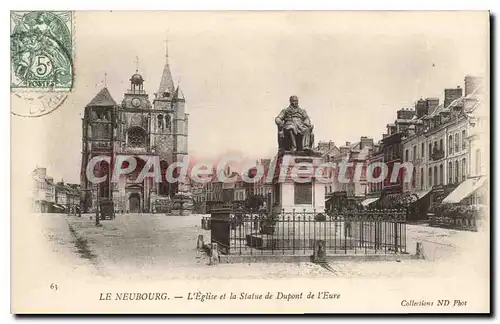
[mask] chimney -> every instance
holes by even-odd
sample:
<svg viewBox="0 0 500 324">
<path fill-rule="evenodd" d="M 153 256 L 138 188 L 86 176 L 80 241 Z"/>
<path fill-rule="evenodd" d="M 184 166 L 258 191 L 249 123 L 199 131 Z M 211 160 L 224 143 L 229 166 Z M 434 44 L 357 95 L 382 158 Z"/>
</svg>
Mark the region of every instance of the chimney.
<svg viewBox="0 0 500 324">
<path fill-rule="evenodd" d="M 404 108 L 397 111 L 397 119 L 412 119 L 415 113 L 414 111 L 409 109 Z"/>
<path fill-rule="evenodd" d="M 459 86 L 456 87 L 458 88 L 453 88 L 445 89 L 444 92 L 445 92 L 444 99 L 444 107 L 447 108 L 452 102 L 461 97 L 462 97 L 462 88 Z"/>
<path fill-rule="evenodd" d="M 38 177 L 42 179 L 46 178 L 46 168 L 43 168 L 40 167 L 36 168 L 35 172 Z"/>
<path fill-rule="evenodd" d="M 361 150 L 365 148 L 366 147 L 373 147 L 374 145 L 374 143 L 373 138 L 369 138 L 365 136 L 362 136 L 360 139 L 360 148 Z"/>
<path fill-rule="evenodd" d="M 345 147 L 340 147 L 340 153 L 343 154 L 347 154 L 349 152 L 349 148 L 344 146 Z"/>
<path fill-rule="evenodd" d="M 426 100 L 421 99 L 419 100 L 418 100 L 415 106 L 416 106 L 417 119 L 418 118 L 420 118 L 428 114 L 428 106 Z"/>
<path fill-rule="evenodd" d="M 345 146 L 350 146 L 351 142 L 347 141 L 346 140 Z"/>
<path fill-rule="evenodd" d="M 427 113 L 429 114 L 433 113 L 435 109 L 439 106 L 439 98 L 428 98 L 426 99 L 427 109 Z"/>
<path fill-rule="evenodd" d="M 466 75 L 464 80 L 465 82 L 465 92 L 464 96 L 467 96 L 472 94 L 473 93 L 478 94 L 482 93 L 483 89 L 484 89 L 483 84 L 483 80 L 485 80 L 481 77 L 473 76 Z"/>
<path fill-rule="evenodd" d="M 272 159 L 261 159 L 260 163 L 264 168 L 268 168 L 270 166 L 271 160 Z"/>
<path fill-rule="evenodd" d="M 318 150 L 321 151 L 327 151 L 331 149 L 334 145 L 335 144 L 331 141 L 327 141 L 329 142 L 319 142 L 318 145 Z"/>
</svg>

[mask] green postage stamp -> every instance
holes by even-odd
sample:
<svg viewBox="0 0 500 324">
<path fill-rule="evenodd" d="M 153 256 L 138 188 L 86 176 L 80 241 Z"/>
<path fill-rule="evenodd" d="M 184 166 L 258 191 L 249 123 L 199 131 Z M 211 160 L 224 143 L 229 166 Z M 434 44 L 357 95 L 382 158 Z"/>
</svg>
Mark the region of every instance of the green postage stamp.
<svg viewBox="0 0 500 324">
<path fill-rule="evenodd" d="M 73 84 L 73 17 L 71 11 L 31 11 L 25 12 L 11 11 L 11 89 L 20 90 L 49 91 L 70 91 Z"/>
</svg>

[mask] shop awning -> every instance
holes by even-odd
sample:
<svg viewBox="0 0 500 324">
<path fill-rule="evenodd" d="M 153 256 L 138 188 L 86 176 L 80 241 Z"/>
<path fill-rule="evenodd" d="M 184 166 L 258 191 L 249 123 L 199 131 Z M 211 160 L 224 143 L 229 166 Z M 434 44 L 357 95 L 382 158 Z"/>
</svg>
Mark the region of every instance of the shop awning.
<svg viewBox="0 0 500 324">
<path fill-rule="evenodd" d="M 376 198 L 368 198 L 362 201 L 361 204 L 363 206 L 367 206 L 377 201 L 378 199 L 379 201 L 379 197 L 374 197 Z"/>
<path fill-rule="evenodd" d="M 61 205 L 55 204 L 53 204 L 53 208 L 54 207 L 58 209 L 65 210 L 65 207 Z"/>
<path fill-rule="evenodd" d="M 423 198 L 429 194 L 432 190 L 433 189 L 428 189 L 430 190 L 425 190 L 417 192 L 416 193 L 417 197 L 418 195 L 417 201 Z"/>
<path fill-rule="evenodd" d="M 472 178 L 468 179 L 463 182 L 448 195 L 443 201 L 443 203 L 458 203 L 472 194 L 477 190 L 484 185 L 486 181 L 486 177 L 480 177 L 478 178 Z"/>
</svg>

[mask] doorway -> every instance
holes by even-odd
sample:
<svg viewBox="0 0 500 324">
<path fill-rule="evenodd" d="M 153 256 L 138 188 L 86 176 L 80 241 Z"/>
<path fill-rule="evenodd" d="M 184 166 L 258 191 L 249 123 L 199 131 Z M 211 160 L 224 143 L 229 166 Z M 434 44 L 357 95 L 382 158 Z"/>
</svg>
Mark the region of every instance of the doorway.
<svg viewBox="0 0 500 324">
<path fill-rule="evenodd" d="M 139 213 L 141 212 L 140 207 L 140 197 L 139 193 L 131 193 L 129 199 L 129 209 L 130 213 Z"/>
</svg>

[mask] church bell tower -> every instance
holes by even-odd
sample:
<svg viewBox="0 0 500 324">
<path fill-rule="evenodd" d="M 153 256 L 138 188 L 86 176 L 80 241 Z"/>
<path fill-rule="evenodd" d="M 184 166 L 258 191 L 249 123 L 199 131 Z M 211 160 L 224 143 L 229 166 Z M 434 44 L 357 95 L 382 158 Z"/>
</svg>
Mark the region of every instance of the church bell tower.
<svg viewBox="0 0 500 324">
<path fill-rule="evenodd" d="M 156 116 L 155 120 L 152 124 L 151 134 L 152 140 L 152 149 L 160 158 L 162 165 L 162 171 L 174 162 L 182 160 L 183 155 L 187 155 L 188 123 L 188 115 L 185 111 L 185 97 L 179 85 L 175 87 L 172 76 L 169 63 L 168 46 L 167 46 L 163 71 L 158 90 L 155 94 L 155 98 L 153 102 L 153 108 L 156 112 Z M 167 189 L 165 185 L 160 185 L 157 193 L 160 195 L 172 195 L 179 191 L 177 184 L 171 184 Z"/>
</svg>

